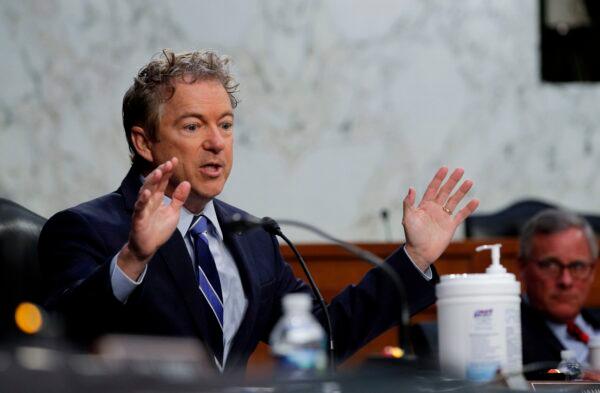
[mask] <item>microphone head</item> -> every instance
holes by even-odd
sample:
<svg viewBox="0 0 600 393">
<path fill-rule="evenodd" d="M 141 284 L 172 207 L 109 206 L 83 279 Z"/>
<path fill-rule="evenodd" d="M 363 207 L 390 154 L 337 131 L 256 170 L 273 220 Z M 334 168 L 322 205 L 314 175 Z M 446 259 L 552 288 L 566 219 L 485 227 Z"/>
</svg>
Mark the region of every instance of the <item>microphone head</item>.
<svg viewBox="0 0 600 393">
<path fill-rule="evenodd" d="M 281 231 L 279 224 L 273 219 L 269 217 L 265 217 L 260 220 L 262 226 L 265 230 L 273 235 L 278 235 L 282 232 Z"/>
<path fill-rule="evenodd" d="M 280 228 L 278 224 L 274 219 L 267 217 L 260 219 L 251 215 L 239 213 L 234 213 L 229 219 L 225 221 L 223 225 L 227 230 L 239 233 L 244 233 L 256 228 L 262 227 L 266 231 L 274 235 L 280 234 Z"/>
<path fill-rule="evenodd" d="M 225 229 L 233 232 L 242 233 L 246 232 L 250 230 L 261 226 L 261 220 L 255 217 L 245 214 L 239 213 L 235 213 L 222 224 Z"/>
</svg>

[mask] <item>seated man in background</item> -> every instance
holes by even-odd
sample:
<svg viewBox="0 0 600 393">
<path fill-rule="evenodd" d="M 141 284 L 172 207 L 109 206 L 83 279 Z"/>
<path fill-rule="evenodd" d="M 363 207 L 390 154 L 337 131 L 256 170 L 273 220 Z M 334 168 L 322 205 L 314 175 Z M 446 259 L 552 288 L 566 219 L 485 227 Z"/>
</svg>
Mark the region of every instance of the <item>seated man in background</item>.
<svg viewBox="0 0 600 393">
<path fill-rule="evenodd" d="M 596 334 L 600 333 L 600 321 L 583 307 L 593 282 L 598 254 L 598 242 L 590 225 L 584 218 L 565 210 L 549 209 L 541 212 L 528 221 L 524 227 L 520 237 L 519 260 L 522 282 L 525 286 L 525 294 L 521 309 L 523 357 L 523 364 L 545 361 L 560 362 L 560 350 L 569 349 L 575 351 L 577 358 L 584 367 L 588 365 L 588 350 L 587 342 Z"/>
</svg>

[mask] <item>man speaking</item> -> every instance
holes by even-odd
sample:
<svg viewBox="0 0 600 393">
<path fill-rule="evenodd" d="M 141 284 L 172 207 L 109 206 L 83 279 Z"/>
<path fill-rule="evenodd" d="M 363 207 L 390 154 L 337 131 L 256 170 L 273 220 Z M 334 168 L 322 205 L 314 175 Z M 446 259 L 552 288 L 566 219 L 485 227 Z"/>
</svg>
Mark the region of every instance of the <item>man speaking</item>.
<svg viewBox="0 0 600 393">
<path fill-rule="evenodd" d="M 123 123 L 132 158 L 132 167 L 119 188 L 114 192 L 58 213 L 49 220 L 41 233 L 39 245 L 40 260 L 45 282 L 46 306 L 64 315 L 67 335 L 85 344 L 99 335 L 114 332 L 197 337 L 204 343 L 220 370 L 243 368 L 259 341 L 266 341 L 281 312 L 281 298 L 288 293 L 309 290 L 282 259 L 276 239 L 262 229 L 243 234 L 225 231 L 223 224 L 234 214 L 242 211 L 215 198 L 220 194 L 232 169 L 233 157 L 235 92 L 237 85 L 228 71 L 227 60 L 211 52 L 192 52 L 180 54 L 165 51 L 139 71 L 123 100 Z M 389 256 L 386 262 L 396 270 L 406 286 L 411 314 L 431 305 L 435 298 L 433 285 L 437 277 L 430 267 L 446 248 L 459 224 L 477 208 L 478 200 L 472 200 L 455 213 L 457 207 L 472 186 L 472 181 L 465 181 L 454 191 L 463 174 L 461 169 L 455 170 L 444 183 L 448 170 L 442 167 L 433 178 L 419 204 L 415 205 L 416 193 L 412 187 L 405 198 L 403 223 L 407 240 L 405 246 Z M 336 339 L 336 357 L 344 359 L 370 340 L 398 322 L 396 309 L 399 305 L 395 287 L 380 269 L 373 269 L 355 286 L 350 286 L 333 299 L 329 307 Z M 323 323 L 323 310 L 315 306 L 313 313 Z"/>
</svg>

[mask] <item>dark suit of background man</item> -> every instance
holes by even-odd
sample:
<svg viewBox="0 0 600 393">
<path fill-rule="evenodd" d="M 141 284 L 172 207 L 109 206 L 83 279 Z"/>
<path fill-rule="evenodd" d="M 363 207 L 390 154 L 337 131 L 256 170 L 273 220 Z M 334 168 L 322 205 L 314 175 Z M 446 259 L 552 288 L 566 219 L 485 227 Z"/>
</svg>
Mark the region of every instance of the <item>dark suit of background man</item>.
<svg viewBox="0 0 600 393">
<path fill-rule="evenodd" d="M 165 51 L 139 71 L 123 100 L 123 123 L 132 156 L 132 167 L 117 191 L 56 214 L 48 221 L 41 235 L 39 249 L 47 296 L 47 306 L 63 313 L 70 337 L 85 342 L 107 332 L 122 332 L 197 337 L 205 343 L 220 368 L 242 368 L 260 340 L 267 340 L 271 330 L 281 314 L 280 301 L 286 293 L 309 290 L 302 281 L 294 277 L 288 265 L 282 260 L 276 239 L 261 229 L 242 235 L 225 231 L 221 225 L 238 209 L 214 198 L 221 193 L 232 167 L 236 84 L 228 72 L 226 60 L 211 52 L 195 52 L 180 54 Z M 407 289 L 411 314 L 434 302 L 433 284 L 436 278 L 429 266 L 444 251 L 457 227 L 477 206 L 478 200 L 472 200 L 454 215 L 455 210 L 473 183 L 467 180 L 453 193 L 463 174 L 462 169 L 456 169 L 444 183 L 448 170 L 444 167 L 437 172 L 419 204 L 415 205 L 416 192 L 411 187 L 404 201 L 404 224 L 407 240 L 405 247 L 392 254 L 387 261 L 401 276 Z M 341 360 L 397 322 L 397 294 L 387 278 L 375 268 L 356 286 L 350 286 L 337 296 L 329 306 L 336 338 L 337 355 Z M 214 260 L 219 284 L 211 280 L 212 296 L 200 288 L 205 268 L 198 268 L 209 259 L 195 255 L 201 248 L 189 230 L 201 214 L 206 216 L 207 230 L 203 232 Z M 315 306 L 314 314 L 323 323 L 323 311 Z"/>
<path fill-rule="evenodd" d="M 571 349 L 575 351 L 580 362 L 585 365 L 588 363 L 588 348 L 585 341 L 600 332 L 600 323 L 590 312 L 583 307 L 594 279 L 598 254 L 598 243 L 591 226 L 584 218 L 565 210 L 548 209 L 535 216 L 525 225 L 520 238 L 519 258 L 522 282 L 526 285 L 526 293 L 522 306 L 522 339 L 524 364 L 541 361 L 560 362 L 560 350 Z"/>
</svg>

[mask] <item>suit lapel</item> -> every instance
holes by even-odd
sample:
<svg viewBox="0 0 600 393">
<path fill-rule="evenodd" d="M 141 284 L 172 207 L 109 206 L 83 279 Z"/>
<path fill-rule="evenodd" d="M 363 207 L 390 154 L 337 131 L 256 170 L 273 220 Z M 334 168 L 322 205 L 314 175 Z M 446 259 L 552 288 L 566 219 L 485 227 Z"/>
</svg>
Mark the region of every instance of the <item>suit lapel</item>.
<svg viewBox="0 0 600 393">
<path fill-rule="evenodd" d="M 256 321 L 258 314 L 259 297 L 260 293 L 258 284 L 259 280 L 254 267 L 256 265 L 248 242 L 243 234 L 232 232 L 225 229 L 223 223 L 227 221 L 231 214 L 227 211 L 225 206 L 217 200 L 214 200 L 215 209 L 223 232 L 224 240 L 235 261 L 239 271 L 244 291 L 248 301 L 248 305 L 243 319 L 234 338 L 226 365 L 228 368 L 235 367 L 240 360 L 240 356 L 250 351 L 248 347 L 253 343 L 252 337 L 254 336 L 253 327 Z"/>
</svg>

